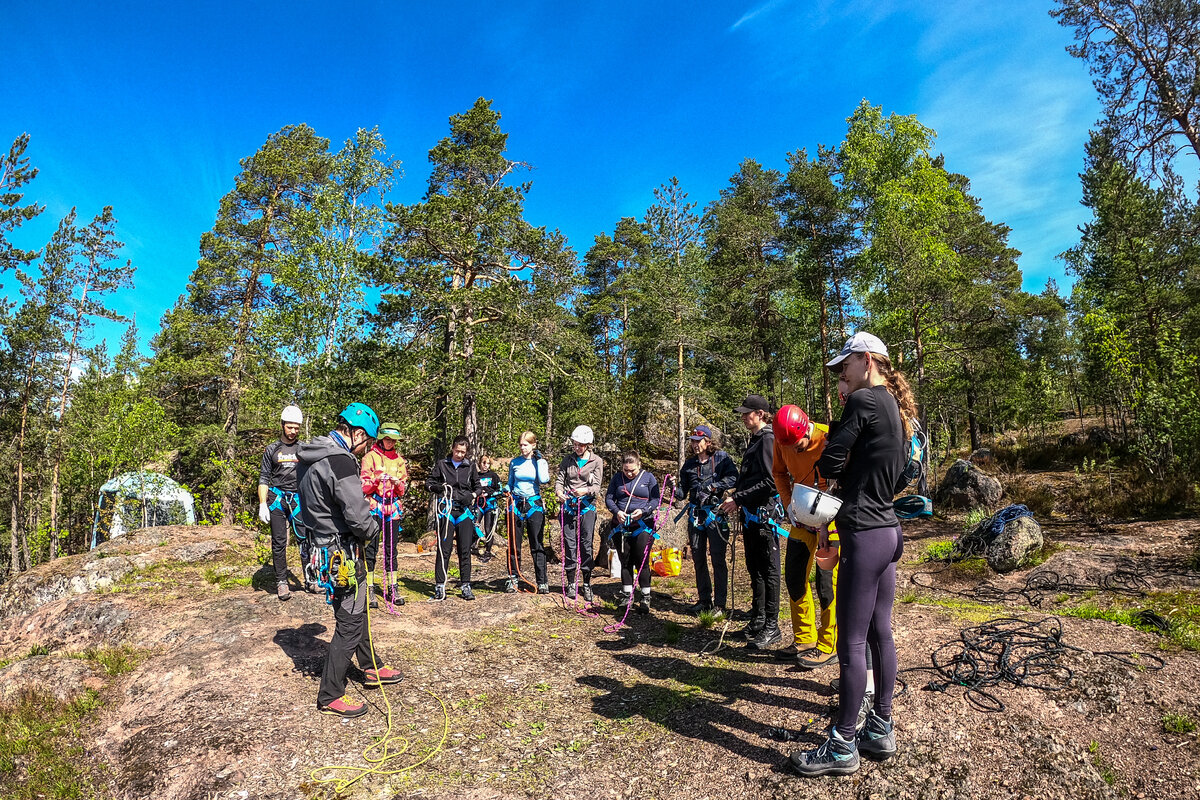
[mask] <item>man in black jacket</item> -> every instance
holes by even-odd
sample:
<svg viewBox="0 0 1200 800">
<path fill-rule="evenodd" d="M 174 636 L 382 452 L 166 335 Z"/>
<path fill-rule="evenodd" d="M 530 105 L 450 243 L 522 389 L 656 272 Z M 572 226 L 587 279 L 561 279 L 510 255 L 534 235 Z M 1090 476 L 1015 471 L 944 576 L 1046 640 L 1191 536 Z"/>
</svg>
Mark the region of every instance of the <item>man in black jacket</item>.
<svg viewBox="0 0 1200 800">
<path fill-rule="evenodd" d="M 438 550 L 435 562 L 435 583 L 434 600 L 445 600 L 448 561 L 457 539 L 461 597 L 465 600 L 475 600 L 471 585 L 472 570 L 471 547 L 476 538 L 475 529 L 474 505 L 482 489 L 476 466 L 467 458 L 468 440 L 464 435 L 453 439 L 450 456 L 435 463 L 426 481 L 426 486 L 436 507 Z"/>
<path fill-rule="evenodd" d="M 289 404 L 281 413 L 281 438 L 266 447 L 261 463 L 258 490 L 259 507 L 258 514 L 260 521 L 270 526 L 273 566 L 277 583 L 277 595 L 282 602 L 291 598 L 288 584 L 287 549 L 289 534 L 293 525 L 299 524 L 300 510 L 297 494 L 296 470 L 299 446 L 298 436 L 303 419 L 301 408 Z M 301 541 L 301 563 L 306 563 L 307 546 Z M 294 530 L 298 538 L 303 538 L 303 530 Z M 302 573 L 306 586 L 309 582 L 306 574 Z"/>
<path fill-rule="evenodd" d="M 774 438 L 771 424 L 771 406 L 761 395 L 749 395 L 735 411 L 751 434 L 732 497 L 721 505 L 721 510 L 728 513 L 741 509 L 745 557 L 753 592 L 750 620 L 743 632 L 751 649 L 766 649 L 783 640 L 778 623 L 781 575 L 779 542 L 773 527 L 766 523 L 766 509 L 774 500 L 776 491 L 772 473 Z"/>
<path fill-rule="evenodd" d="M 330 642 L 321 679 L 317 703 L 319 712 L 344 717 L 359 717 L 368 711 L 365 703 L 354 703 L 344 691 L 352 654 L 365 674 L 364 686 L 395 684 L 403 678 L 399 672 L 379 663 L 365 634 L 368 583 L 362 547 L 379 533 L 379 526 L 362 491 L 358 459 L 369 447 L 378 431 L 378 418 L 368 406 L 353 402 L 340 414 L 334 431 L 301 445 L 299 452 L 298 485 L 302 514 L 312 548 L 317 551 L 324 571 L 320 578 L 330 592 L 335 618 L 335 630 Z"/>
<path fill-rule="evenodd" d="M 708 425 L 697 425 L 689 437 L 694 454 L 683 462 L 680 474 L 679 493 L 688 500 L 689 539 L 696 575 L 698 602 L 689 608 L 687 612 L 695 614 L 715 607 L 721 615 L 726 605 L 728 588 L 728 571 L 726 556 L 730 532 L 727 517 L 717 511 L 724 493 L 735 485 L 739 473 L 730 456 L 712 442 L 712 430 Z M 710 580 L 708 563 L 711 557 L 712 575 Z"/>
</svg>

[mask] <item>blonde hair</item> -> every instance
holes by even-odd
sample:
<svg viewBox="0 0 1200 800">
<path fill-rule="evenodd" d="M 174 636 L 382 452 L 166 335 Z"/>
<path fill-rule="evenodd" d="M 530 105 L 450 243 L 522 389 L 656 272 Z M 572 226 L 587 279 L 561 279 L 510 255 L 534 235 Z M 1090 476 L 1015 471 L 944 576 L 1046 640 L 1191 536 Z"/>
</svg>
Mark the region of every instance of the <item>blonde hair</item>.
<svg viewBox="0 0 1200 800">
<path fill-rule="evenodd" d="M 519 443 L 531 443 L 535 445 L 538 443 L 538 437 L 534 432 L 526 430 L 519 437 Z"/>
<path fill-rule="evenodd" d="M 912 421 L 918 418 L 918 410 L 914 395 L 910 385 L 902 373 L 895 369 L 888 357 L 876 354 L 870 354 L 871 359 L 876 363 L 880 375 L 884 378 L 887 391 L 891 394 L 898 404 L 906 439 L 913 435 Z"/>
</svg>

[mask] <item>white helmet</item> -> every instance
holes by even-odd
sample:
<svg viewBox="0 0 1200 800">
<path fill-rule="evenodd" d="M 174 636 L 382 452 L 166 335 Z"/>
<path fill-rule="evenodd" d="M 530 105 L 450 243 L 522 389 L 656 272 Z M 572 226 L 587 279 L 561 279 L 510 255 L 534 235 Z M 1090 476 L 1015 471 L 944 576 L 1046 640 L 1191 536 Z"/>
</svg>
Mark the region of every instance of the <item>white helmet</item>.
<svg viewBox="0 0 1200 800">
<path fill-rule="evenodd" d="M 303 424 L 303 415 L 301 409 L 295 405 L 289 405 L 283 409 L 281 416 L 281 422 L 286 423 L 290 423 Z"/>
<path fill-rule="evenodd" d="M 579 444 L 588 445 L 593 443 L 594 437 L 593 431 L 589 426 L 581 425 L 575 428 L 571 435 L 571 439 Z"/>
</svg>

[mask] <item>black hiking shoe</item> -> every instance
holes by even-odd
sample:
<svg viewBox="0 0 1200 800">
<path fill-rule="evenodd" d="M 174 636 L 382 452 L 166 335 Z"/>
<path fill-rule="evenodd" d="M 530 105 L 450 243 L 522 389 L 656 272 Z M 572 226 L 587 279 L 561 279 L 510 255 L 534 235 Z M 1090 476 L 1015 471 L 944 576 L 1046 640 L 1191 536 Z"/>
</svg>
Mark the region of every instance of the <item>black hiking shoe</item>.
<svg viewBox="0 0 1200 800">
<path fill-rule="evenodd" d="M 460 591 L 462 599 L 466 601 L 471 601 L 475 600 L 475 596 L 473 592 L 470 584 L 463 584 Z"/>
<path fill-rule="evenodd" d="M 434 593 L 432 599 L 438 601 L 445 600 L 446 597 L 445 586 L 440 584 L 435 586 Z"/>
<path fill-rule="evenodd" d="M 511 577 L 506 580 L 504 589 L 505 593 L 517 593 L 517 580 L 515 577 Z"/>
<path fill-rule="evenodd" d="M 593 601 L 594 597 L 591 585 L 586 583 L 581 586 L 581 594 L 584 601 L 590 603 Z"/>
<path fill-rule="evenodd" d="M 765 628 L 753 639 L 747 643 L 747 649 L 767 650 L 782 641 L 782 632 L 778 625 L 776 624 Z"/>
</svg>

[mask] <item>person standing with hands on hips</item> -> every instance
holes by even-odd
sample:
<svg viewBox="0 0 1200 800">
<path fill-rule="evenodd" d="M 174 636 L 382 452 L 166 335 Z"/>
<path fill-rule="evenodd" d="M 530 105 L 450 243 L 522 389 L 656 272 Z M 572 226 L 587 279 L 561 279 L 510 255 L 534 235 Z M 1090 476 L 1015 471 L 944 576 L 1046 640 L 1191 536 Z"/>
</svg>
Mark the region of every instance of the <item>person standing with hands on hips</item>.
<svg viewBox="0 0 1200 800">
<path fill-rule="evenodd" d="M 261 463 L 258 487 L 258 515 L 261 522 L 270 526 L 272 561 L 277 584 L 277 595 L 280 601 L 289 601 L 291 593 L 288 584 L 287 551 L 289 532 L 294 524 L 302 524 L 297 494 L 296 469 L 300 444 L 298 437 L 303 418 L 300 407 L 289 404 L 281 413 L 281 438 L 266 448 Z M 312 588 L 303 568 L 306 561 L 307 548 L 301 540 L 301 554 L 302 572 L 307 588 Z M 297 538 L 301 538 L 297 530 Z"/>
<path fill-rule="evenodd" d="M 838 658 L 841 669 L 838 712 L 826 742 L 815 749 L 793 753 L 788 760 L 802 777 L 852 773 L 858 770 L 860 754 L 880 760 L 890 757 L 896 749 L 892 704 L 898 665 L 891 625 L 897 563 L 904 550 L 901 529 L 893 507 L 893 497 L 902 486 L 907 444 L 917 409 L 908 381 L 893 367 L 883 342 L 867 332 L 854 333 L 828 367 L 840 373 L 839 391 L 848 395 L 839 424 L 833 427 L 817 466 L 821 474 L 831 482 L 843 501 L 835 520 L 841 538 L 837 604 Z M 866 649 L 871 648 L 876 693 L 862 730 L 856 733 L 856 722 L 866 689 Z M 821 535 L 818 547 L 828 545 L 828 533 Z"/>
<path fill-rule="evenodd" d="M 768 649 L 782 640 L 782 632 L 778 625 L 781 570 L 778 537 L 764 519 L 764 508 L 775 499 L 775 485 L 772 473 L 774 437 L 771 425 L 771 410 L 768 401 L 760 395 L 750 395 L 733 411 L 741 415 L 742 423 L 751 434 L 732 497 L 721 504 L 720 509 L 727 514 L 740 510 L 743 526 L 743 538 L 746 564 L 752 586 L 752 605 L 749 624 L 742 632 L 750 649 Z"/>
</svg>

